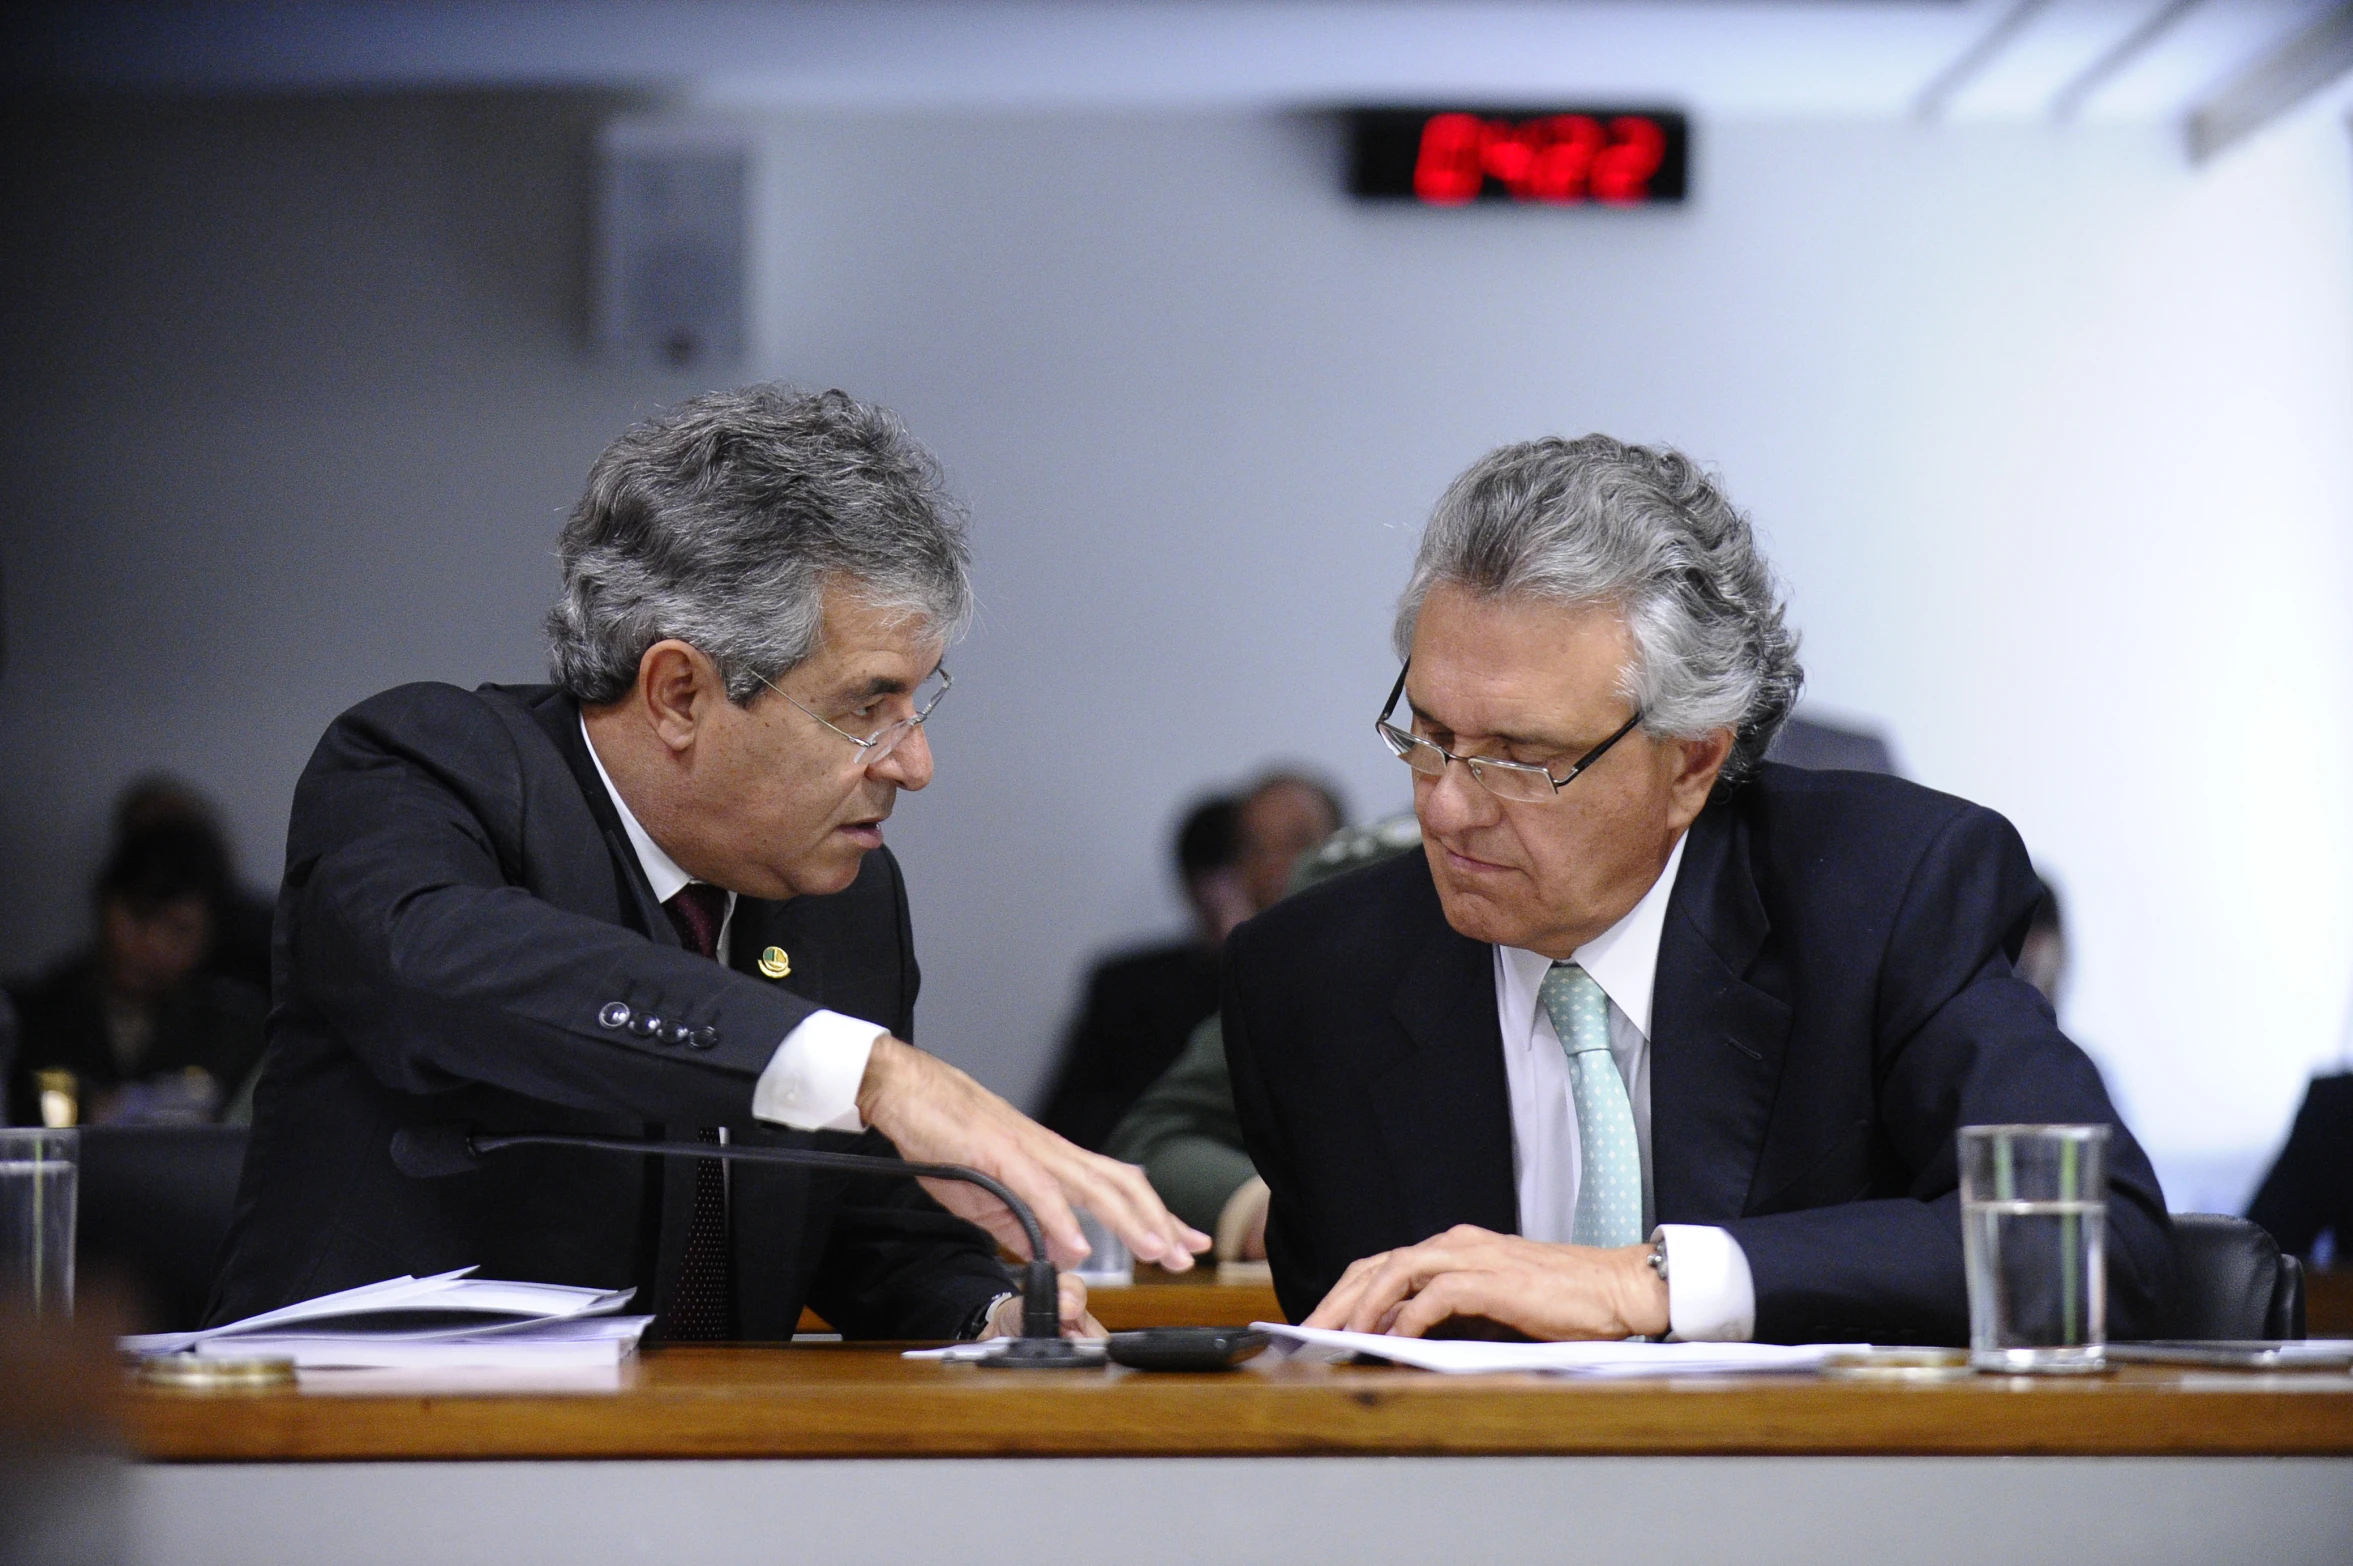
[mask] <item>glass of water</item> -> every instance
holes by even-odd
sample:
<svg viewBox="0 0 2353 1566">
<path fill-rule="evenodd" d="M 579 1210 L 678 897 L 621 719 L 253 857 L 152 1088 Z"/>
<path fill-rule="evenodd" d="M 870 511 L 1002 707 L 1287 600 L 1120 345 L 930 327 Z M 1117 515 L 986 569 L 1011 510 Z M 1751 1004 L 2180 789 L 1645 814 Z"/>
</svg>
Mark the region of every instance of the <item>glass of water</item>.
<svg viewBox="0 0 2353 1566">
<path fill-rule="evenodd" d="M 1965 1272 L 1971 1322 L 1971 1363 L 1980 1370 L 2016 1373 L 2083 1373 L 2105 1369 L 2105 1160 L 2111 1129 L 2104 1125 L 2000 1125 L 1962 1127 L 1958 1133 Z"/>
<path fill-rule="evenodd" d="M 1073 1271 L 1092 1287 L 1125 1285 L 1133 1282 L 1133 1259 L 1123 1240 L 1097 1217 L 1083 1208 L 1077 1208 L 1074 1213 L 1091 1248 L 1090 1256 Z"/>
<path fill-rule="evenodd" d="M 71 1316 L 73 1306 L 77 1187 L 78 1132 L 72 1129 L 0 1128 L 0 1296 L 43 1316 Z"/>
</svg>

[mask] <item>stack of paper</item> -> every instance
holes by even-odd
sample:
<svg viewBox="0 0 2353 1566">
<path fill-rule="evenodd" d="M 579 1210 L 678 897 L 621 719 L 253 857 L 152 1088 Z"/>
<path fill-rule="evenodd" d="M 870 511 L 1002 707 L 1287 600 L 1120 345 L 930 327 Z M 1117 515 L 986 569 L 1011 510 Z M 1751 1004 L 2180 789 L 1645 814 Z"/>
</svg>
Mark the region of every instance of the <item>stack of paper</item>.
<svg viewBox="0 0 2353 1566">
<path fill-rule="evenodd" d="M 1659 1343 L 1632 1341 L 1512 1342 L 1419 1339 L 1298 1327 L 1262 1322 L 1252 1324 L 1290 1346 L 1288 1352 L 1313 1351 L 1332 1356 L 1363 1354 L 1418 1368 L 1449 1373 L 1542 1372 L 1591 1377 L 1645 1377 L 1814 1370 L 1831 1358 L 1862 1352 L 1865 1345 L 1778 1345 L 1743 1343 Z"/>
<path fill-rule="evenodd" d="M 634 1352 L 652 1317 L 616 1315 L 634 1292 L 476 1279 L 467 1268 L 425 1279 L 405 1276 L 336 1293 L 202 1331 L 125 1337 L 119 1344 L 126 1352 L 293 1359 L 298 1368 L 445 1369 L 543 1369 L 614 1366 Z"/>
</svg>

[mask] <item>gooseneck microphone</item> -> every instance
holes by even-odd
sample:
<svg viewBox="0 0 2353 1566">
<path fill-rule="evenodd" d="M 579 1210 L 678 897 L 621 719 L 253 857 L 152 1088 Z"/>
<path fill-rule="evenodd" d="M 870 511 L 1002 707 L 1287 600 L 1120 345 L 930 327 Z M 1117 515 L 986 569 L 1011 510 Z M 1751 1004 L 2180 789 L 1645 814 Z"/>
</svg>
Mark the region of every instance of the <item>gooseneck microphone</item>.
<svg viewBox="0 0 2353 1566">
<path fill-rule="evenodd" d="M 488 1134 L 462 1124 L 446 1123 L 401 1127 L 391 1136 L 390 1160 L 407 1177 L 422 1179 L 443 1178 L 479 1170 L 483 1155 L 525 1145 L 557 1146 L 646 1156 L 718 1158 L 957 1181 L 976 1185 L 1005 1204 L 1021 1225 L 1031 1250 L 1023 1280 L 1023 1334 L 982 1364 L 1014 1368 L 1067 1368 L 1100 1364 L 1061 1336 L 1057 1271 L 1048 1254 L 1041 1228 L 1029 1206 L 996 1179 L 973 1168 L 806 1148 L 677 1142 L 551 1133 Z"/>
</svg>

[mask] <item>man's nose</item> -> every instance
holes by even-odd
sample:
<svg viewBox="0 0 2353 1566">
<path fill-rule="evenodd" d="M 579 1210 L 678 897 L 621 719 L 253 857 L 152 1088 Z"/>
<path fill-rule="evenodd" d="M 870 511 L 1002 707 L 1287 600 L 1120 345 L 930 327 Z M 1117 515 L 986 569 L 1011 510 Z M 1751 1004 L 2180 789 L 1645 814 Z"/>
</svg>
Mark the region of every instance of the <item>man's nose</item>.
<svg viewBox="0 0 2353 1566">
<path fill-rule="evenodd" d="M 909 791 L 919 791 L 932 780 L 934 761 L 923 726 L 917 725 L 909 730 L 888 755 L 869 769 L 871 775 Z"/>
<path fill-rule="evenodd" d="M 1442 772 L 1426 783 L 1417 808 L 1426 832 L 1439 835 L 1492 825 L 1500 816 L 1499 801 L 1472 777 L 1468 765 L 1449 761 Z"/>
</svg>

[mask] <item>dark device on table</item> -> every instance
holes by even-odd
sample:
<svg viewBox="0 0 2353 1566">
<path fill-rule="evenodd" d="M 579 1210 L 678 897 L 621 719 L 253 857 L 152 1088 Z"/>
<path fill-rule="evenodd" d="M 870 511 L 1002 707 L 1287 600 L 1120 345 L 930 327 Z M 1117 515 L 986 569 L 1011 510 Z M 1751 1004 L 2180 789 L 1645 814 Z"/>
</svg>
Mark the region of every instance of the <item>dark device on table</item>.
<svg viewBox="0 0 2353 1566">
<path fill-rule="evenodd" d="M 1031 1252 L 1023 1277 L 1024 1333 L 982 1364 L 1000 1368 L 1079 1368 L 1100 1362 L 1061 1336 L 1057 1272 L 1047 1253 L 1042 1233 L 1031 1208 L 995 1179 L 971 1168 L 806 1148 L 675 1142 L 562 1134 L 489 1134 L 459 1123 L 401 1127 L 391 1136 L 390 1159 L 403 1174 L 418 1179 L 443 1178 L 479 1169 L 482 1156 L 515 1146 L 558 1146 L 650 1156 L 728 1159 L 951 1180 L 977 1185 L 1006 1205 L 1023 1227 Z"/>
<path fill-rule="evenodd" d="M 1270 1342 L 1269 1334 L 1249 1328 L 1202 1326 L 1176 1326 L 1110 1333 L 1106 1352 L 1111 1362 L 1137 1369 L 1167 1371 L 1215 1371 L 1233 1368 L 1263 1351 Z"/>
</svg>

